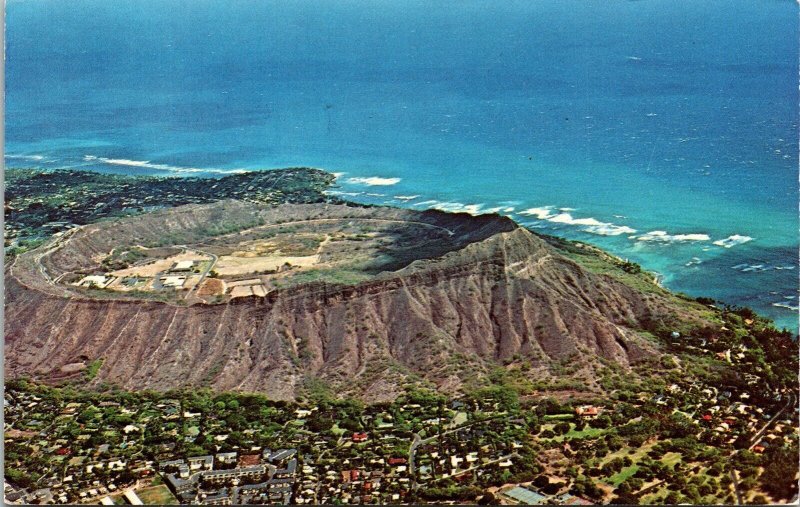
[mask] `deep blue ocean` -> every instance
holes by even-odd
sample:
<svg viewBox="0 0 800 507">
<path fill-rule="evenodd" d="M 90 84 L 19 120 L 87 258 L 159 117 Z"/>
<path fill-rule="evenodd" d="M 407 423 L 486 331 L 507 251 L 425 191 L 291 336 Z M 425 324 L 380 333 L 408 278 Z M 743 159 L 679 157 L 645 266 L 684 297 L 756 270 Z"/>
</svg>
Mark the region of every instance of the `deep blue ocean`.
<svg viewBox="0 0 800 507">
<path fill-rule="evenodd" d="M 9 0 L 7 5 L 6 164 L 10 167 L 77 168 L 135 174 L 188 176 L 311 165 L 339 173 L 337 191 L 356 201 L 422 208 L 504 213 L 539 231 L 591 242 L 659 273 L 668 288 L 753 308 L 796 331 L 798 307 L 798 4 L 788 0 L 649 0 L 457 1 L 201 1 Z"/>
</svg>

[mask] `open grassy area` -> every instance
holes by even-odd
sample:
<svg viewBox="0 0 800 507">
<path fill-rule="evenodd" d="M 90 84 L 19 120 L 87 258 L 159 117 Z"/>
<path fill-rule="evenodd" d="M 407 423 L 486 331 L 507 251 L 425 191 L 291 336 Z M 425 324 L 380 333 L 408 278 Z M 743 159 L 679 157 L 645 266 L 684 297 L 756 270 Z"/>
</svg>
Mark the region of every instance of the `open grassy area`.
<svg viewBox="0 0 800 507">
<path fill-rule="evenodd" d="M 330 431 L 332 434 L 340 437 L 346 433 L 346 430 L 339 427 L 337 422 L 331 427 Z"/>
<path fill-rule="evenodd" d="M 462 425 L 466 423 L 468 419 L 467 413 L 465 412 L 458 412 L 454 417 L 452 422 L 450 426 L 455 427 Z"/>
<path fill-rule="evenodd" d="M 565 414 L 560 414 L 544 415 L 542 419 L 545 420 L 571 420 L 574 418 L 574 414 L 570 413 L 563 413 Z"/>
<path fill-rule="evenodd" d="M 655 490 L 641 497 L 640 504 L 645 505 L 655 504 L 663 501 L 663 499 L 668 495 L 668 490 L 665 486 L 661 486 Z"/>
<path fill-rule="evenodd" d="M 608 431 L 607 429 L 600 429 L 587 426 L 580 430 L 575 430 L 575 425 L 571 423 L 570 426 L 570 430 L 566 434 L 557 436 L 552 440 L 559 442 L 571 439 L 589 437 L 596 438 L 602 435 Z"/>
<path fill-rule="evenodd" d="M 668 452 L 661 457 L 661 461 L 667 465 L 672 466 L 677 463 L 681 461 L 681 454 L 676 452 Z"/>
<path fill-rule="evenodd" d="M 142 501 L 144 503 L 148 505 L 178 505 L 179 501 L 174 496 L 167 486 L 162 484 L 162 485 L 153 486 L 136 491 L 136 493 Z"/>
<path fill-rule="evenodd" d="M 127 502 L 124 497 L 123 493 L 115 493 L 117 494 L 110 495 L 110 497 L 114 503 L 114 504 L 119 505 L 127 505 Z"/>
<path fill-rule="evenodd" d="M 619 486 L 623 482 L 634 475 L 638 471 L 639 467 L 637 463 L 630 466 L 625 468 L 624 468 L 619 472 L 605 479 L 605 482 L 611 484 L 615 487 Z"/>
</svg>

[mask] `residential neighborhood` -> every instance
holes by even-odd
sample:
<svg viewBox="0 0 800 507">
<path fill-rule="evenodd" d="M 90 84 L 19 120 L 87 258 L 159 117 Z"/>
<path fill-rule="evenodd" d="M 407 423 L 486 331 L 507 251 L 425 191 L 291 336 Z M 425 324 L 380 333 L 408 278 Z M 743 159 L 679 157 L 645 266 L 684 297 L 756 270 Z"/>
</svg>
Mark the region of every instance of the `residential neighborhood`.
<svg viewBox="0 0 800 507">
<path fill-rule="evenodd" d="M 513 504 L 756 504 L 788 502 L 797 496 L 798 415 L 797 360 L 790 335 L 750 320 L 747 310 L 726 311 L 723 332 L 653 330 L 666 339 L 665 352 L 624 367 L 606 360 L 597 371 L 598 391 L 571 383 L 533 383 L 525 374 L 533 366 L 518 358 L 492 371 L 480 385 L 449 396 L 429 386 L 410 383 L 395 400 L 367 404 L 357 399 L 337 397 L 324 382 L 309 382 L 298 401 L 273 400 L 259 393 L 217 392 L 202 387 L 164 392 L 128 391 L 106 384 L 86 389 L 100 363 L 88 366 L 81 377 L 55 386 L 25 379 L 7 380 L 4 393 L 5 501 L 14 504 L 315 504 L 452 503 Z M 566 366 L 554 365 L 553 374 L 560 375 Z"/>
</svg>

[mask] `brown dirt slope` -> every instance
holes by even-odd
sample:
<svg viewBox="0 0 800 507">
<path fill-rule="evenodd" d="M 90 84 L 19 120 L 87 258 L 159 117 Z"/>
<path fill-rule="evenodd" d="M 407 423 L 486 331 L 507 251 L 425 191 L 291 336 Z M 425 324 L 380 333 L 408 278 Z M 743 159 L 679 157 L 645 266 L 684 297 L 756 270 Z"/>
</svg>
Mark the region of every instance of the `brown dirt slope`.
<svg viewBox="0 0 800 507">
<path fill-rule="evenodd" d="M 700 307 L 676 307 L 673 297 L 664 291 L 641 292 L 609 276 L 588 272 L 542 239 L 505 218 L 331 205 L 290 205 L 267 209 L 235 201 L 179 209 L 84 228 L 57 245 L 47 245 L 21 256 L 6 274 L 6 375 L 56 380 L 74 375 L 66 365 L 104 360 L 94 383 L 107 382 L 131 389 L 209 385 L 218 390 L 260 391 L 280 400 L 296 397 L 309 377 L 323 379 L 339 391 L 372 400 L 392 398 L 410 378 L 429 381 L 450 392 L 481 378 L 492 366 L 517 358 L 528 360 L 544 375 L 550 363 L 567 361 L 579 365 L 578 372 L 592 388 L 592 372 L 606 360 L 624 366 L 659 352 L 657 345 L 638 331 L 644 319 L 681 313 L 681 319 L 700 320 Z M 396 271 L 385 271 L 358 285 L 335 285 L 316 282 L 272 292 L 263 298 L 248 297 L 217 305 L 173 306 L 158 302 L 90 300 L 47 282 L 65 271 L 93 266 L 98 256 L 124 241 L 141 243 L 169 234 L 177 245 L 197 239 L 212 220 L 243 225 L 279 217 L 356 216 L 426 222 L 453 231 L 453 241 L 438 256 L 413 260 Z"/>
</svg>

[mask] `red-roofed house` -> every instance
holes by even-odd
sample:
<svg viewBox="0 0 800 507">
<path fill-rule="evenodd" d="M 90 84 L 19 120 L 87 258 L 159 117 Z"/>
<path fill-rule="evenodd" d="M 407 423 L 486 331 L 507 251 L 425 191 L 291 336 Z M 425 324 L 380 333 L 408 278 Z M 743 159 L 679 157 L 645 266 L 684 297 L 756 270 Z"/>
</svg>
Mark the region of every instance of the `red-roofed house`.
<svg viewBox="0 0 800 507">
<path fill-rule="evenodd" d="M 365 432 L 354 432 L 352 436 L 352 441 L 355 442 L 363 442 L 367 440 L 369 435 Z"/>
<path fill-rule="evenodd" d="M 582 418 L 592 418 L 597 417 L 599 413 L 599 409 L 594 406 L 583 406 L 575 408 L 575 413 Z"/>
</svg>

